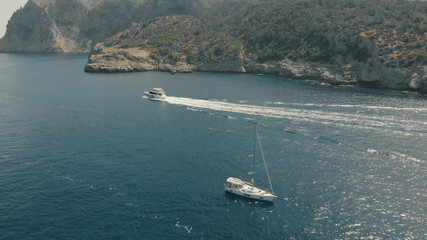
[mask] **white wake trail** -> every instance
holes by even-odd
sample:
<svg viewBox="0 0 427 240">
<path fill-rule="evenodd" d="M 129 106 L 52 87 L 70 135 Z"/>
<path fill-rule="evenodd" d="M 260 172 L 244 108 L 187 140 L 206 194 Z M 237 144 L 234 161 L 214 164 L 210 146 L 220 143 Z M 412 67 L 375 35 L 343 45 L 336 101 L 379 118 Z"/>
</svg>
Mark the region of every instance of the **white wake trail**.
<svg viewBox="0 0 427 240">
<path fill-rule="evenodd" d="M 338 104 L 325 104 L 303 103 L 294 103 L 274 102 L 265 102 L 268 104 L 280 105 L 289 106 L 293 106 L 314 107 L 321 107 L 346 108 L 350 108 L 348 109 L 354 108 L 361 109 L 380 110 L 384 110 L 401 111 L 405 111 L 419 113 L 427 113 L 427 108 L 423 107 L 394 107 L 384 106 L 364 105 L 360 105 Z"/>
<path fill-rule="evenodd" d="M 356 113 L 346 113 L 335 111 L 328 111 L 304 109 L 299 109 L 295 106 L 291 107 L 281 107 L 261 106 L 244 104 L 240 104 L 211 100 L 194 99 L 181 97 L 167 97 L 164 101 L 170 104 L 180 105 L 200 109 L 208 109 L 218 111 L 237 113 L 267 117 L 287 119 L 297 121 L 301 121 L 324 124 L 328 125 L 332 124 L 345 127 L 357 128 L 371 130 L 388 130 L 406 134 L 410 134 L 414 131 L 416 132 L 423 129 L 427 129 L 427 122 L 417 121 L 404 119 L 399 116 L 381 116 Z"/>
</svg>

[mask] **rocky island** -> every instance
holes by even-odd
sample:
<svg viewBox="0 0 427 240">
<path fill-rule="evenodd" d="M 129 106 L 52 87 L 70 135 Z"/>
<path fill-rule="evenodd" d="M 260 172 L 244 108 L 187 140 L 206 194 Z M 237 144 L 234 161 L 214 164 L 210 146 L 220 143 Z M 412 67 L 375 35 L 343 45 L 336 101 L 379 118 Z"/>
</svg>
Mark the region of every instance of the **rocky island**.
<svg viewBox="0 0 427 240">
<path fill-rule="evenodd" d="M 275 1 L 247 0 L 219 1 L 209 0 L 183 1 L 126 0 L 122 1 L 110 0 L 87 1 L 83 0 L 30 0 L 24 8 L 16 12 L 9 23 L 6 35 L 0 42 L 0 51 L 15 52 L 91 52 L 85 68 L 85 72 L 112 72 L 156 71 L 183 72 L 202 71 L 263 73 L 299 79 L 311 79 L 336 84 L 358 84 L 371 87 L 422 92 L 427 94 L 427 2 L 384 0 L 343 0 L 338 4 L 332 0 L 295 0 Z M 72 9 L 66 12 L 62 9 Z"/>
</svg>

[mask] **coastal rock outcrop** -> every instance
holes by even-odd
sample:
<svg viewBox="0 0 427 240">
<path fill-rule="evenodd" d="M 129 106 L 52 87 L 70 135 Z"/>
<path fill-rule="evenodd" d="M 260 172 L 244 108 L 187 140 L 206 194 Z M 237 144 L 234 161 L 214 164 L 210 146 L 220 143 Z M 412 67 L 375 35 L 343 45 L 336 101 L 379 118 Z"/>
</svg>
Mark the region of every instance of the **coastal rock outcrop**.
<svg viewBox="0 0 427 240">
<path fill-rule="evenodd" d="M 174 73 L 178 72 L 183 73 L 188 73 L 193 71 L 194 66 L 184 62 L 177 62 L 173 65 L 168 63 L 156 61 L 150 58 L 150 52 L 136 48 L 122 49 L 118 49 L 111 47 L 105 47 L 101 44 L 97 44 L 97 53 L 90 56 L 88 62 L 85 66 L 85 72 L 98 73 L 109 73 L 132 72 L 155 71 L 166 71 Z"/>
<path fill-rule="evenodd" d="M 294 61 L 287 59 L 273 62 L 260 63 L 253 61 L 248 62 L 244 67 L 248 73 L 266 74 L 280 76 L 295 79 L 315 80 L 333 84 L 356 84 L 357 82 L 355 79 L 351 78 L 333 70 L 327 65 L 325 65 L 301 61 Z"/>
</svg>

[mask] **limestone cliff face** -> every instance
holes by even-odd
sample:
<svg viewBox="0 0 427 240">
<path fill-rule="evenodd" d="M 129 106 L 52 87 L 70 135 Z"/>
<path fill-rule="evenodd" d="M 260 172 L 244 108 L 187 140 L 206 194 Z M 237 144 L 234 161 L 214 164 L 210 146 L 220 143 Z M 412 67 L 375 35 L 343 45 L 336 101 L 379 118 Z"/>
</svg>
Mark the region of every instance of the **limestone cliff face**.
<svg viewBox="0 0 427 240">
<path fill-rule="evenodd" d="M 7 31 L 5 35 L 0 41 L 0 51 L 5 52 L 62 52 L 73 53 L 88 52 L 91 47 L 91 43 L 90 39 L 81 36 L 79 26 L 84 19 L 84 17 L 87 13 L 87 8 L 78 1 L 73 1 L 57 0 L 54 5 L 51 1 L 44 1 L 42 5 L 40 0 L 36 2 L 30 0 L 22 9 L 15 12 L 7 26 Z M 67 10 L 72 8 L 72 11 Z"/>
<path fill-rule="evenodd" d="M 371 87 L 385 89 L 417 91 L 418 92 L 427 93 L 427 66 L 422 64 L 407 67 L 395 68 L 387 66 L 379 57 L 378 46 L 373 40 L 363 36 L 357 35 L 343 41 L 339 39 L 339 34 L 331 32 L 329 36 L 330 49 L 334 49 L 335 52 L 331 62 L 327 63 L 311 62 L 300 60 L 294 61 L 287 59 L 279 61 L 270 61 L 263 63 L 259 63 L 255 61 L 247 60 L 244 66 L 247 72 L 256 73 L 270 74 L 297 79 L 309 79 L 334 84 L 354 84 Z"/>
<path fill-rule="evenodd" d="M 427 93 L 427 66 L 422 66 L 400 69 L 390 68 L 376 61 L 373 65 L 354 61 L 345 65 L 333 64 L 335 65 L 300 61 L 294 61 L 287 59 L 280 61 L 269 62 L 263 63 L 258 63 L 255 61 L 250 61 L 242 66 L 249 73 L 257 73 L 268 74 L 296 79 L 310 79 L 332 84 L 353 84 L 384 89 L 403 90 L 408 91 L 415 91 L 423 93 Z"/>
<path fill-rule="evenodd" d="M 349 46 L 338 40 L 337 39 L 336 34 L 331 38 L 335 38 L 331 42 L 331 49 L 338 49 L 334 58 L 334 63 L 330 64 L 329 68 L 339 73 L 343 79 L 350 79 L 361 85 L 387 89 L 404 90 L 418 91 L 419 92 L 427 93 L 427 77 L 426 66 L 421 63 L 408 67 L 391 67 L 384 63 L 379 55 L 379 47 L 375 41 L 364 36 L 360 35 L 353 36 L 348 42 L 351 43 L 351 48 L 355 49 L 355 53 L 351 54 L 345 54 L 346 50 Z"/>
</svg>

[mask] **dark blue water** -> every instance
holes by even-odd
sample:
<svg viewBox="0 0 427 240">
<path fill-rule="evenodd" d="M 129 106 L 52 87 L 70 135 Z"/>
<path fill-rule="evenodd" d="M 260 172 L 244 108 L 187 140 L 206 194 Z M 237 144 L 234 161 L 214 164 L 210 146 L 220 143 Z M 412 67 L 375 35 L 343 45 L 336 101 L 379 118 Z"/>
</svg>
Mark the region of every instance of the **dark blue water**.
<svg viewBox="0 0 427 240">
<path fill-rule="evenodd" d="M 202 73 L 172 75 L 154 72 L 126 74 L 86 74 L 82 72 L 87 56 L 47 55 L 16 55 L 0 54 L 0 239 L 423 239 L 427 238 L 427 158 L 427 98 L 421 94 L 324 85 L 307 81 L 297 81 L 268 76 Z M 249 121 L 256 121 L 275 192 L 279 197 L 274 205 L 235 197 L 224 193 L 223 184 L 228 176 L 249 179 L 248 172 L 252 171 L 253 126 Z M 169 97 L 162 102 L 142 98 L 144 91 L 154 87 L 163 87 Z M 267 188 L 268 182 L 261 163 L 256 162 L 256 181 L 260 187 Z"/>
</svg>

